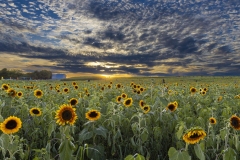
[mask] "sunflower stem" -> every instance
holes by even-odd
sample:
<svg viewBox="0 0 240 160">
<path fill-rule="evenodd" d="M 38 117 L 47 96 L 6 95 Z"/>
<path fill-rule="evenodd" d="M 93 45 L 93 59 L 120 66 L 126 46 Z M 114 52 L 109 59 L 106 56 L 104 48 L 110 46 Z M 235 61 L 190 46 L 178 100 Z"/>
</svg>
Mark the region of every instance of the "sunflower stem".
<svg viewBox="0 0 240 160">
<path fill-rule="evenodd" d="M 153 85 L 153 80 L 152 78 L 151 85 L 151 102 L 152 100 L 152 95 L 153 89 L 152 91 Z"/>
<path fill-rule="evenodd" d="M 185 151 L 188 151 L 188 145 L 190 144 L 186 143 L 185 147 Z"/>
<path fill-rule="evenodd" d="M 95 128 L 94 121 L 92 124 L 92 131 L 94 132 Z M 95 144 L 96 133 L 95 135 L 94 133 L 93 139 L 93 144 Z"/>
<path fill-rule="evenodd" d="M 209 122 L 207 134 L 209 138 L 210 135 L 209 132 L 210 132 L 211 124 Z"/>
<path fill-rule="evenodd" d="M 18 150 L 16 151 L 12 150 L 12 148 L 11 146 L 8 150 L 9 154 L 9 159 L 11 160 L 15 159 L 14 154 L 18 152 Z M 7 135 L 9 136 L 9 141 L 10 145 L 13 145 L 14 137 L 12 134 Z"/>
<path fill-rule="evenodd" d="M 229 128 L 227 123 L 226 130 L 227 132 L 225 136 L 225 145 L 224 149 L 226 150 L 228 148 L 228 144 L 229 134 Z"/>
<path fill-rule="evenodd" d="M 139 122 L 138 127 L 139 127 L 138 132 L 139 146 L 139 151 L 142 155 L 142 145 L 141 132 L 141 124 L 142 116 L 141 115 L 143 114 L 140 114 L 137 116 L 139 121 L 138 124 Z"/>
<path fill-rule="evenodd" d="M 12 134 L 9 134 L 10 145 L 11 144 L 13 144 L 13 140 L 14 138 Z"/>
</svg>

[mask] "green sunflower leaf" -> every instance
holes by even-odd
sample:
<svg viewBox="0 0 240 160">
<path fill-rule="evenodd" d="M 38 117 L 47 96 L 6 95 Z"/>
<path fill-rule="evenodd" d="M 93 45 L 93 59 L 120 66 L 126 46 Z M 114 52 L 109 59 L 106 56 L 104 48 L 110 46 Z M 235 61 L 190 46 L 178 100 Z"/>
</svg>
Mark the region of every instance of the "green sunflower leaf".
<svg viewBox="0 0 240 160">
<path fill-rule="evenodd" d="M 179 151 L 177 150 L 173 147 L 171 147 L 168 152 L 169 160 L 191 160 L 191 155 L 190 157 L 187 151 Z"/>
<path fill-rule="evenodd" d="M 48 129 L 48 136 L 49 138 L 54 130 L 55 132 L 55 128 L 56 124 L 52 122 L 52 123 L 49 124 Z"/>
<path fill-rule="evenodd" d="M 142 143 L 146 142 L 148 138 L 148 132 L 146 128 L 144 128 L 142 132 L 140 138 L 141 136 Z"/>
<path fill-rule="evenodd" d="M 123 159 L 125 160 L 145 160 L 145 158 L 141 155 L 137 153 L 134 155 L 128 155 L 128 156 Z"/>
<path fill-rule="evenodd" d="M 223 158 L 223 160 L 236 160 L 236 154 L 235 150 L 229 147 L 224 153 Z"/>
<path fill-rule="evenodd" d="M 180 140 L 182 137 L 184 129 L 184 126 L 180 126 L 178 129 L 178 130 L 176 134 L 178 139 Z"/>
<path fill-rule="evenodd" d="M 89 129 L 85 128 L 80 132 L 79 137 L 80 144 L 81 143 L 85 140 L 89 139 L 93 137 L 93 132 L 92 131 L 88 131 L 88 130 Z"/>
<path fill-rule="evenodd" d="M 200 160 L 205 160 L 205 156 L 199 144 L 195 144 L 197 145 L 194 145 L 194 150 L 197 156 Z"/>
<path fill-rule="evenodd" d="M 66 139 L 60 144 L 59 151 L 59 156 L 60 160 L 62 160 L 71 159 L 72 157 L 73 152 L 74 148 L 73 147 L 74 145 L 70 140 Z"/>
<path fill-rule="evenodd" d="M 107 134 L 108 130 L 101 126 L 99 127 L 94 130 L 94 134 L 95 133 L 98 135 L 102 136 L 106 139 L 107 138 Z"/>
</svg>

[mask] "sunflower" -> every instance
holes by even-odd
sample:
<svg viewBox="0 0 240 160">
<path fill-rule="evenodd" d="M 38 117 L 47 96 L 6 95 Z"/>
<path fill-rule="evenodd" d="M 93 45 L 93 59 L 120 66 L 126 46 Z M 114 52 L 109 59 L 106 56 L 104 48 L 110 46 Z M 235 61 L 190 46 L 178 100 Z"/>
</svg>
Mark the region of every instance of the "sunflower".
<svg viewBox="0 0 240 160">
<path fill-rule="evenodd" d="M 107 87 L 110 89 L 112 88 L 112 85 L 110 84 L 109 83 Z"/>
<path fill-rule="evenodd" d="M 18 94 L 17 93 L 13 88 L 12 90 L 11 88 L 7 90 L 8 95 L 12 97 L 14 97 Z"/>
<path fill-rule="evenodd" d="M 123 93 L 122 92 L 121 97 L 125 99 L 126 97 L 127 99 L 127 94 Z"/>
<path fill-rule="evenodd" d="M 69 101 L 72 106 L 76 106 L 74 105 L 78 104 L 78 100 L 75 98 L 71 98 Z"/>
<path fill-rule="evenodd" d="M 39 89 L 38 89 L 34 91 L 34 96 L 38 98 L 41 98 L 43 96 L 43 92 Z"/>
<path fill-rule="evenodd" d="M 78 93 L 78 95 L 81 99 L 83 97 L 82 93 Z"/>
<path fill-rule="evenodd" d="M 28 90 L 33 88 L 30 87 L 32 86 L 24 86 L 24 88 L 28 89 Z"/>
<path fill-rule="evenodd" d="M 194 94 L 197 90 L 195 87 L 191 87 L 190 90 L 190 92 Z"/>
<path fill-rule="evenodd" d="M 146 106 L 142 107 L 142 109 L 144 113 L 148 113 L 150 110 L 150 106 L 148 105 L 144 105 Z"/>
<path fill-rule="evenodd" d="M 168 90 L 168 94 L 171 95 L 172 94 L 172 90 Z"/>
<path fill-rule="evenodd" d="M 218 97 L 218 102 L 222 101 L 223 97 L 221 96 Z"/>
<path fill-rule="evenodd" d="M 78 85 L 76 85 L 73 87 L 77 90 L 79 88 Z"/>
<path fill-rule="evenodd" d="M 20 118 L 13 116 L 11 116 L 9 117 L 3 121 L 0 125 L 0 129 L 1 129 L 3 133 L 8 134 L 10 134 L 18 132 L 22 125 L 22 120 L 21 122 Z"/>
<path fill-rule="evenodd" d="M 202 128 L 198 127 L 193 127 L 195 128 L 192 128 L 186 131 L 187 132 L 183 135 L 183 139 L 186 143 L 190 144 L 194 144 L 197 143 L 201 140 L 203 140 L 206 135 L 206 133 Z"/>
<path fill-rule="evenodd" d="M 116 87 L 117 88 L 121 88 L 121 84 L 117 84 Z"/>
<path fill-rule="evenodd" d="M 240 118 L 238 116 L 234 115 L 230 118 L 230 123 L 231 127 L 237 130 L 240 130 Z"/>
<path fill-rule="evenodd" d="M 208 88 L 203 88 L 204 91 L 208 91 Z"/>
<path fill-rule="evenodd" d="M 72 82 L 73 87 L 74 86 L 78 84 L 76 82 Z"/>
<path fill-rule="evenodd" d="M 7 91 L 9 89 L 9 85 L 7 84 L 2 84 L 2 89 Z"/>
<path fill-rule="evenodd" d="M 212 124 L 216 124 L 217 122 L 215 118 L 214 117 L 210 117 L 212 118 L 209 118 L 209 123 Z"/>
<path fill-rule="evenodd" d="M 42 113 L 40 109 L 41 108 L 31 108 L 29 112 L 30 112 L 31 116 L 40 116 Z"/>
<path fill-rule="evenodd" d="M 236 99 L 240 99 L 240 95 L 237 95 L 233 97 Z"/>
<path fill-rule="evenodd" d="M 121 96 L 117 96 L 116 101 L 117 103 L 121 103 L 121 102 L 122 97 Z"/>
<path fill-rule="evenodd" d="M 141 91 L 138 89 L 136 93 L 139 94 L 141 94 Z"/>
<path fill-rule="evenodd" d="M 205 95 L 206 93 L 206 91 L 204 91 L 200 92 L 201 95 Z"/>
<path fill-rule="evenodd" d="M 68 124 L 73 125 L 75 122 L 77 118 L 77 114 L 75 112 L 76 109 L 71 106 L 71 105 L 64 104 L 59 107 L 59 110 L 56 111 L 55 119 L 57 119 L 56 123 L 60 124 L 58 125 L 63 125 Z"/>
<path fill-rule="evenodd" d="M 68 93 L 69 91 L 69 89 L 68 88 L 65 88 L 64 87 L 63 92 Z"/>
<path fill-rule="evenodd" d="M 19 98 L 23 96 L 23 94 L 20 90 L 20 92 L 17 92 L 17 97 L 19 97 Z"/>
<path fill-rule="evenodd" d="M 134 84 L 134 82 L 132 82 L 131 81 L 130 86 L 133 86 Z"/>
<path fill-rule="evenodd" d="M 178 107 L 178 103 L 179 102 L 175 101 L 172 103 L 177 107 Z"/>
<path fill-rule="evenodd" d="M 142 100 L 139 101 L 139 106 L 142 108 L 147 104 Z"/>
<path fill-rule="evenodd" d="M 167 105 L 166 110 L 168 110 L 168 109 L 173 112 L 174 111 L 177 109 L 178 105 L 176 102 L 177 101 L 173 102 L 172 102 Z"/>
<path fill-rule="evenodd" d="M 101 117 L 101 113 L 99 111 L 95 110 L 92 110 L 88 111 L 86 114 L 85 112 L 85 116 L 88 120 L 93 121 L 97 120 Z"/>
<path fill-rule="evenodd" d="M 126 98 L 123 103 L 125 107 L 130 107 L 131 106 L 133 102 L 132 98 Z"/>
</svg>

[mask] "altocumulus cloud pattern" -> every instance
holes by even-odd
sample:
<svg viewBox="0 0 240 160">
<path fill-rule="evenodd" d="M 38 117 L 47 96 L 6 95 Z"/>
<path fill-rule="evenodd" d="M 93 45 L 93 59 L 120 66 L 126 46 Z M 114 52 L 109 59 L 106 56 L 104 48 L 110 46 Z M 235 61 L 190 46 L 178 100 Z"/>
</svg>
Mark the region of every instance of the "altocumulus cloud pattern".
<svg viewBox="0 0 240 160">
<path fill-rule="evenodd" d="M 41 68 L 75 73 L 79 72 L 83 73 L 110 74 L 151 75 L 157 76 L 174 75 L 239 75 L 240 63 L 240 54 L 239 50 L 240 42 L 240 34 L 239 30 L 240 18 L 240 0 L 0 0 L 0 52 L 2 59 L 10 57 L 15 57 L 22 68 L 26 70 L 30 68 Z M 18 67 L 16 62 L 13 66 Z"/>
</svg>

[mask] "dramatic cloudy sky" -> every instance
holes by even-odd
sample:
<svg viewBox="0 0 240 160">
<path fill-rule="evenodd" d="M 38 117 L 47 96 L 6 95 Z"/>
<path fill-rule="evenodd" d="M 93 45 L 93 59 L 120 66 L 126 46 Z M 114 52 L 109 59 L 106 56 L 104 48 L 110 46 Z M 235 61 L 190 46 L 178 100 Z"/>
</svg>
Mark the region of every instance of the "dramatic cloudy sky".
<svg viewBox="0 0 240 160">
<path fill-rule="evenodd" d="M 240 4 L 240 0 L 0 0 L 0 69 L 4 68 L 13 69 L 21 69 L 27 72 L 46 69 L 54 72 L 65 73 L 69 76 L 76 74 L 97 74 L 112 75 L 116 74 L 131 75 L 150 75 L 154 76 L 177 75 L 240 75 Z"/>
</svg>

